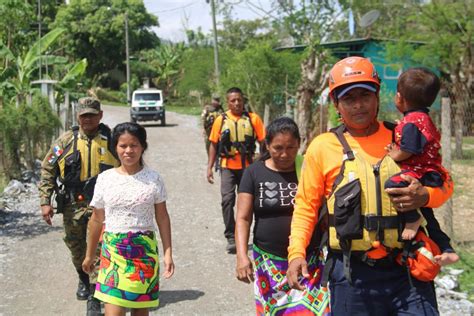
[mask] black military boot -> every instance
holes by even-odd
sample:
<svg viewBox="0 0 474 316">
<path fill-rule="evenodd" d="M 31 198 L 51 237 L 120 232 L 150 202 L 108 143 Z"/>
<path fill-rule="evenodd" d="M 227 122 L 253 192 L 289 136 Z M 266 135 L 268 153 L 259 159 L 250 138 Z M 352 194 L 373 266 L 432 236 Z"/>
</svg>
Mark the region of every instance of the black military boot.
<svg viewBox="0 0 474 316">
<path fill-rule="evenodd" d="M 235 238 L 233 237 L 227 239 L 227 243 L 226 250 L 228 254 L 236 254 L 236 249 Z"/>
<path fill-rule="evenodd" d="M 77 270 L 79 277 L 79 281 L 77 289 L 76 296 L 78 300 L 87 300 L 90 294 L 90 289 L 89 291 L 90 286 L 89 279 L 89 275 L 83 271 L 81 270 Z"/>
<path fill-rule="evenodd" d="M 97 299 L 93 297 L 95 289 L 95 284 L 90 286 L 90 294 L 87 301 L 87 316 L 102 316 L 101 309 L 101 302 Z"/>
</svg>

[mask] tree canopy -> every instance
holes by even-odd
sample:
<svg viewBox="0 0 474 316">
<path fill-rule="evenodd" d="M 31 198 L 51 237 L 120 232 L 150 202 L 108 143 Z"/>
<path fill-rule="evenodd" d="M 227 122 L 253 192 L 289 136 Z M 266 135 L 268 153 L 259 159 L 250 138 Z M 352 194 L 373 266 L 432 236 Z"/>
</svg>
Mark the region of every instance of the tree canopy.
<svg viewBox="0 0 474 316">
<path fill-rule="evenodd" d="M 128 17 L 128 27 L 130 47 L 130 53 L 134 54 L 140 50 L 154 48 L 159 44 L 159 40 L 155 33 L 149 29 L 154 26 L 158 26 L 158 19 L 146 11 L 143 1 L 139 0 L 122 1 L 114 0 L 103 0 L 99 2 L 82 0 L 72 0 L 69 5 L 61 6 L 57 14 L 54 25 L 64 27 L 67 31 L 64 42 L 65 53 L 75 59 L 87 58 L 89 65 L 87 71 L 89 77 L 103 76 L 110 71 L 118 68 L 124 71 L 125 55 L 125 18 Z"/>
</svg>

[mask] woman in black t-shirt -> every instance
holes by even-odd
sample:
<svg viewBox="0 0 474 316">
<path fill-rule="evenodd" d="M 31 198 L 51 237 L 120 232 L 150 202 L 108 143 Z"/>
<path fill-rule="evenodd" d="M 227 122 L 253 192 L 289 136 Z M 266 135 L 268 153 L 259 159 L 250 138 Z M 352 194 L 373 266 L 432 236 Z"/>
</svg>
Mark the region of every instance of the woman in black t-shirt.
<svg viewBox="0 0 474 316">
<path fill-rule="evenodd" d="M 320 281 L 322 266 L 319 253 L 314 250 L 308 252 L 308 267 L 311 277 L 302 281 L 306 286 L 306 290 L 302 291 L 294 290 L 288 286 L 286 278 L 288 248 L 291 222 L 298 183 L 295 162 L 300 142 L 300 138 L 297 126 L 293 120 L 287 117 L 275 119 L 267 128 L 266 145 L 267 152 L 257 161 L 248 167 L 244 173 L 239 187 L 236 228 L 237 263 L 236 270 L 237 278 L 246 283 L 254 282 L 257 315 L 271 315 L 284 313 L 296 313 L 300 315 L 329 315 L 329 295 L 327 291 L 320 289 Z M 250 228 L 254 215 L 255 221 L 253 233 L 253 264 L 247 254 Z"/>
</svg>

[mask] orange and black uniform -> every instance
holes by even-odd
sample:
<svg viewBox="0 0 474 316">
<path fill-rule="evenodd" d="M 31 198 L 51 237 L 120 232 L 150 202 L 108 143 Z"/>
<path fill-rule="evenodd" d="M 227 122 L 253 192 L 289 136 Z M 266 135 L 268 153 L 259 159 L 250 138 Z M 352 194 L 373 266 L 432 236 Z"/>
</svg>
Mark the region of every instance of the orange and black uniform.
<svg viewBox="0 0 474 316">
<path fill-rule="evenodd" d="M 414 280 L 416 291 L 411 291 L 406 271 L 403 267 L 396 265 L 389 267 L 370 266 L 361 262 L 351 262 L 353 285 L 349 284 L 343 274 L 342 256 L 335 255 L 335 262 L 333 270 L 329 277 L 331 294 L 331 310 L 336 315 L 348 314 L 355 315 L 386 315 L 394 312 L 392 308 L 396 308 L 404 299 L 408 300 L 419 299 L 423 301 L 419 304 L 423 315 L 423 307 L 428 309 L 428 315 L 437 315 L 434 292 L 430 283 Z M 324 201 L 331 192 L 334 181 L 339 174 L 343 159 L 343 152 L 341 144 L 334 133 L 325 133 L 315 138 L 310 145 L 306 153 L 301 176 L 295 201 L 295 209 L 293 215 L 288 259 L 290 263 L 295 258 L 305 258 L 306 250 L 311 238 L 318 216 L 318 211 Z M 386 128 L 383 124 L 379 123 L 379 128 L 374 134 L 364 137 L 354 137 L 347 133 L 345 135 L 350 147 L 367 161 L 374 164 L 386 154 L 384 147 L 392 141 L 392 131 Z M 453 183 L 449 177 L 441 188 L 426 187 L 430 194 L 428 203 L 425 207 L 439 207 L 450 197 L 453 191 Z M 365 302 L 368 304 L 351 305 L 354 295 L 360 297 L 359 303 Z M 424 301 L 435 303 L 425 306 Z"/>
<path fill-rule="evenodd" d="M 244 168 L 250 164 L 249 158 L 245 158 L 245 166 L 243 166 L 241 153 L 237 151 L 235 155 L 231 157 L 221 157 L 220 165 L 221 169 L 221 196 L 222 200 L 221 204 L 225 227 L 225 231 L 224 234 L 227 239 L 234 239 L 235 223 L 234 212 L 234 208 L 236 197 L 236 189 L 240 183 Z M 256 141 L 261 142 L 265 139 L 265 129 L 261 119 L 256 113 L 248 113 L 249 118 L 253 128 Z M 213 125 L 209 138 L 212 143 L 217 144 L 221 139 L 221 135 L 224 117 L 222 114 L 221 116 L 217 117 Z M 233 115 L 230 110 L 225 113 L 226 119 L 236 122 L 243 117 Z"/>
</svg>

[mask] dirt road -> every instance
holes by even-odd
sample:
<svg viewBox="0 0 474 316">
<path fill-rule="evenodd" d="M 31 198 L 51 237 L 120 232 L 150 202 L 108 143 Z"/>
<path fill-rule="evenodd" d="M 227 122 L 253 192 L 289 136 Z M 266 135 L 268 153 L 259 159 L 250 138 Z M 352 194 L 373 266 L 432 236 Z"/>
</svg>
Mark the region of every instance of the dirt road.
<svg viewBox="0 0 474 316">
<path fill-rule="evenodd" d="M 253 287 L 239 282 L 234 278 L 235 256 L 226 254 L 220 206 L 219 180 L 213 185 L 208 184 L 205 177 L 207 159 L 197 118 L 167 112 L 167 127 L 162 127 L 146 124 L 149 140 L 149 148 L 145 155 L 145 160 L 148 165 L 161 173 L 167 186 L 168 196 L 168 206 L 172 223 L 173 248 L 176 272 L 172 280 L 161 280 L 161 304 L 158 310 L 152 311 L 151 315 L 254 315 Z M 84 315 L 86 309 L 85 302 L 77 301 L 75 297 L 77 278 L 66 247 L 62 240 L 61 214 L 53 218 L 53 227 L 49 227 L 41 221 L 39 214 L 31 211 L 21 215 L 21 220 L 0 235 L 0 315 Z M 106 106 L 104 110 L 104 122 L 112 127 L 118 123 L 128 120 L 128 108 Z"/>
</svg>

